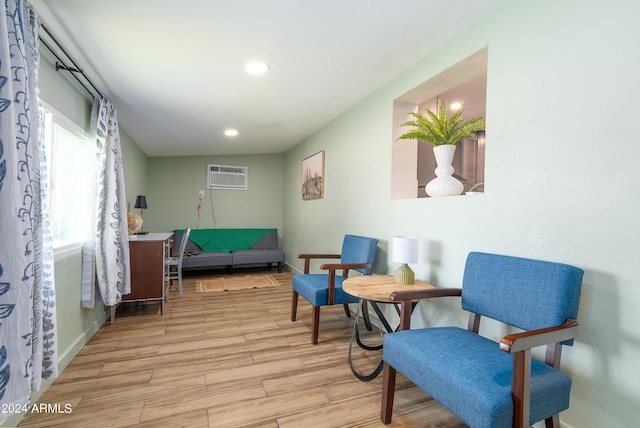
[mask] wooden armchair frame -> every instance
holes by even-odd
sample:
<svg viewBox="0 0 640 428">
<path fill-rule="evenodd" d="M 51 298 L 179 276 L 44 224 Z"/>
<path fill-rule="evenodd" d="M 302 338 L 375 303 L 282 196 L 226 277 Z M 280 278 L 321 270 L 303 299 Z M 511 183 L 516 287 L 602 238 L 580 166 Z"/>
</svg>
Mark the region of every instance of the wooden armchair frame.
<svg viewBox="0 0 640 428">
<path fill-rule="evenodd" d="M 321 270 L 328 271 L 328 305 L 334 305 L 336 271 L 342 270 L 342 276 L 347 277 L 350 269 L 372 269 L 372 263 L 325 263 L 320 266 Z M 297 255 L 299 259 L 304 259 L 304 274 L 310 274 L 310 263 L 312 259 L 341 259 L 342 254 L 322 254 L 305 253 Z M 313 306 L 313 312 L 312 321 L 313 325 L 312 344 L 318 344 L 319 328 L 320 306 Z M 292 296 L 291 317 L 291 321 L 296 321 L 297 315 L 298 293 L 293 291 Z M 367 309 L 363 310 L 363 314 L 367 328 L 371 330 L 371 325 Z M 345 313 L 350 319 L 351 313 L 348 304 L 343 304 Z"/>
</svg>

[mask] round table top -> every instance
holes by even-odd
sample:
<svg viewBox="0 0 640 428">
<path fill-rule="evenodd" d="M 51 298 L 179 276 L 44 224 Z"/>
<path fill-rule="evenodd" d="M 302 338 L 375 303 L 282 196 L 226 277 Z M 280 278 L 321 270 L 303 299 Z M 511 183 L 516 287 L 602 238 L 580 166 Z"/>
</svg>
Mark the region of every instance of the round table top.
<svg viewBox="0 0 640 428">
<path fill-rule="evenodd" d="M 395 291 L 431 289 L 435 287 L 426 281 L 416 280 L 414 284 L 407 285 L 395 283 L 395 275 L 359 275 L 347 279 L 343 282 L 342 287 L 345 292 L 353 296 L 363 299 L 379 302 L 390 302 L 389 295 Z"/>
</svg>

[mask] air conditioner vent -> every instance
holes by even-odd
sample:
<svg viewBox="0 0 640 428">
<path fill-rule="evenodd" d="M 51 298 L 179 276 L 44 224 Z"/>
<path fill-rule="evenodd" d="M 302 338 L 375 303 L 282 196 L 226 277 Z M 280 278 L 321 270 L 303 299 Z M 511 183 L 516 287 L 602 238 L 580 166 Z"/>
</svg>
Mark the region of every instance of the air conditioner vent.
<svg viewBox="0 0 640 428">
<path fill-rule="evenodd" d="M 248 168 L 244 166 L 214 165 L 209 164 L 207 169 L 208 173 L 207 180 L 207 187 L 211 189 L 242 190 L 247 190 L 248 186 Z"/>
</svg>

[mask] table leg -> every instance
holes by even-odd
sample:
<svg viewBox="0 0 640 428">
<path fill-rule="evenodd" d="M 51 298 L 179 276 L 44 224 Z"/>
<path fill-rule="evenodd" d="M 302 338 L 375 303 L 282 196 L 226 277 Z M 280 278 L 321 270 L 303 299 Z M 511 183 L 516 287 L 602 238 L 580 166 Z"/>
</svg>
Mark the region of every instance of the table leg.
<svg viewBox="0 0 640 428">
<path fill-rule="evenodd" d="M 377 367 L 370 374 L 362 374 L 354 367 L 352 353 L 354 340 L 360 348 L 370 351 L 382 350 L 383 346 L 382 344 L 373 346 L 367 345 L 361 341 L 358 327 L 360 315 L 360 310 L 364 305 L 364 301 L 361 299 L 358 304 L 351 338 L 349 348 L 349 364 L 355 377 L 364 382 L 373 380 L 381 373 L 384 365 L 382 357 Z M 370 303 L 387 332 L 392 332 L 393 330 L 384 316 L 376 302 L 370 301 L 367 303 Z"/>
<path fill-rule="evenodd" d="M 382 358 L 378 366 L 369 374 L 362 374 L 356 369 L 353 363 L 352 353 L 354 340 L 361 349 L 369 351 L 375 351 L 383 349 L 383 344 L 371 346 L 363 343 L 360 337 L 358 326 L 359 322 L 361 308 L 366 308 L 365 301 L 372 306 L 387 333 L 391 333 L 400 330 L 401 324 L 396 329 L 392 328 L 378 305 L 376 301 L 367 301 L 360 299 L 358 303 L 352 334 L 349 347 L 349 353 L 348 358 L 350 367 L 355 377 L 364 382 L 373 380 L 382 372 L 384 365 Z M 397 303 L 391 303 L 400 317 L 401 310 Z M 417 302 L 411 302 L 410 313 L 415 309 Z"/>
</svg>

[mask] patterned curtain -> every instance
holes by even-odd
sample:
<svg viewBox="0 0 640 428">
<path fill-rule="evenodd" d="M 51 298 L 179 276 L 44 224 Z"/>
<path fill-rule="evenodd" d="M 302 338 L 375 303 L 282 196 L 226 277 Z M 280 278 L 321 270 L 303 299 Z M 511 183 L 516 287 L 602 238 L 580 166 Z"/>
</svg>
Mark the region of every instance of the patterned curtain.
<svg viewBox="0 0 640 428">
<path fill-rule="evenodd" d="M 39 58 L 37 33 L 39 25 L 36 13 L 26 1 L 6 0 L 0 3 L 0 234 L 2 241 L 0 248 L 0 404 L 3 410 L 0 419 L 25 408 L 29 404 L 30 390 L 39 390 L 42 379 L 54 379 L 57 375 L 56 329 L 52 237 L 46 206 L 47 198 L 45 163 L 38 108 L 37 71 Z"/>
<path fill-rule="evenodd" d="M 97 117 L 96 130 L 96 139 L 99 153 L 98 204 L 97 232 L 95 250 L 95 260 L 97 272 L 97 283 L 105 305 L 110 306 L 120 303 L 122 295 L 131 293 L 127 214 L 126 216 L 126 199 L 121 149 L 116 111 L 114 107 L 108 99 L 104 98 L 98 104 L 94 99 L 94 110 L 93 115 Z"/>
</svg>

